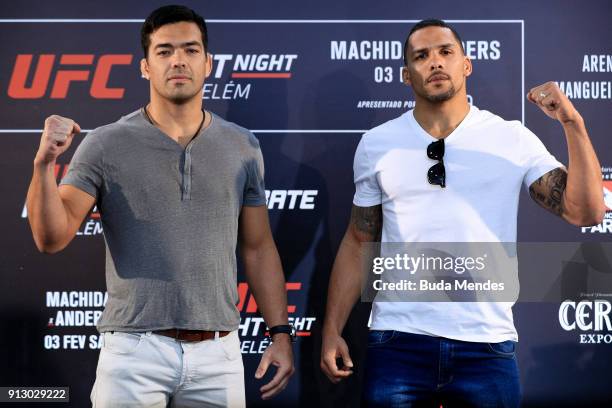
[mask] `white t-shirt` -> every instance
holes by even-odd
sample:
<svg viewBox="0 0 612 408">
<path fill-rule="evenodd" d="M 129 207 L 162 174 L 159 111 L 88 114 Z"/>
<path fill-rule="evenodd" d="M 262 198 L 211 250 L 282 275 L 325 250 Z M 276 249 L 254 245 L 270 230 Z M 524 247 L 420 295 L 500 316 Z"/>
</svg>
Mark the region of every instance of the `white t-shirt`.
<svg viewBox="0 0 612 408">
<path fill-rule="evenodd" d="M 365 133 L 357 148 L 354 161 L 354 179 L 356 190 L 353 202 L 356 206 L 367 207 L 381 204 L 383 212 L 382 242 L 516 242 L 518 204 L 521 183 L 528 187 L 543 174 L 562 166 L 547 150 L 538 138 L 518 121 L 506 121 L 496 115 L 472 106 L 468 114 L 458 127 L 445 138 L 444 164 L 446 171 L 446 189 L 428 183 L 427 170 L 438 162 L 427 157 L 427 146 L 436 139 L 423 130 L 414 118 L 412 110 Z M 512 302 L 373 302 L 371 320 L 371 330 L 394 330 L 449 338 L 466 341 L 495 342 L 518 339 L 512 316 Z"/>
</svg>

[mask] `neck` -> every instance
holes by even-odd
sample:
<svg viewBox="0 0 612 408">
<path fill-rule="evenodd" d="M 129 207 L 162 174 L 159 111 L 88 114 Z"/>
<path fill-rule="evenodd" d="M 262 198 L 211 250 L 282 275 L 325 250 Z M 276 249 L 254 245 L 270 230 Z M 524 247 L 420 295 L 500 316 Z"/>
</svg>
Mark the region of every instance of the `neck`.
<svg viewBox="0 0 612 408">
<path fill-rule="evenodd" d="M 415 119 L 424 130 L 432 136 L 439 139 L 447 136 L 454 131 L 457 126 L 461 123 L 468 113 L 470 109 L 470 105 L 467 101 L 467 96 L 464 92 L 460 92 L 447 101 L 435 103 L 421 97 L 417 96 L 414 110 L 414 115 Z"/>
<path fill-rule="evenodd" d="M 147 107 L 148 114 L 157 127 L 174 139 L 177 140 L 187 137 L 191 138 L 200 126 L 203 118 L 202 101 L 199 97 L 193 99 L 182 104 L 177 104 L 167 100 L 151 95 L 151 100 Z"/>
</svg>

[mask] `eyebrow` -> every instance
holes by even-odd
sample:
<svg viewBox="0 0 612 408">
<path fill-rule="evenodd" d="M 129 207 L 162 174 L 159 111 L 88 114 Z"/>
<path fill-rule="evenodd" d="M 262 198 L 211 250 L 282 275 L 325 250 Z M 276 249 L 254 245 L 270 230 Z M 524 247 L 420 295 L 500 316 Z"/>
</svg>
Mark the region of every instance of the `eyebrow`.
<svg viewBox="0 0 612 408">
<path fill-rule="evenodd" d="M 191 42 L 187 42 L 179 44 L 179 47 L 183 47 L 183 48 L 187 47 L 196 46 L 203 47 L 201 43 L 197 41 L 189 41 Z M 161 43 L 159 44 L 158 44 L 154 47 L 155 49 L 160 48 L 173 48 L 174 46 L 173 44 L 169 43 Z"/>
<path fill-rule="evenodd" d="M 456 44 L 450 43 L 446 43 L 444 44 L 443 44 L 431 47 L 422 48 L 414 50 L 413 50 L 411 54 L 415 54 L 430 50 L 430 49 L 435 48 L 440 48 L 438 49 L 445 48 L 451 48 Z"/>
</svg>

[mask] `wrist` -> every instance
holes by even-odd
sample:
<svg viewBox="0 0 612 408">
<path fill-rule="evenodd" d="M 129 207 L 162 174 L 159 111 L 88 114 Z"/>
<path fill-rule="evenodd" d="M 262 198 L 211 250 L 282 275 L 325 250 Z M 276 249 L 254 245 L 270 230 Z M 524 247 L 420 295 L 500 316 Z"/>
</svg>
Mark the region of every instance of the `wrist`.
<svg viewBox="0 0 612 408">
<path fill-rule="evenodd" d="M 296 338 L 296 331 L 292 324 L 287 324 L 283 325 L 278 325 L 268 328 L 268 335 L 274 343 L 277 339 L 281 339 L 285 337 L 292 342 L 294 342 Z"/>
<path fill-rule="evenodd" d="M 285 333 L 276 333 L 270 337 L 272 342 L 275 343 L 286 343 L 290 344 L 292 341 L 291 342 L 291 337 L 289 334 Z"/>
<path fill-rule="evenodd" d="M 565 127 L 570 127 L 574 128 L 579 127 L 584 127 L 584 120 L 580 114 L 576 111 L 573 114 L 569 115 L 561 120 L 561 124 Z"/>
<path fill-rule="evenodd" d="M 43 170 L 45 170 L 49 168 L 54 168 L 56 163 L 56 158 L 49 159 L 47 158 L 36 155 L 33 162 L 34 167 Z"/>
<path fill-rule="evenodd" d="M 338 328 L 337 325 L 327 322 L 325 322 L 322 329 L 322 335 L 327 337 L 328 336 L 340 336 L 341 334 L 341 329 Z"/>
<path fill-rule="evenodd" d="M 588 134 L 584 122 L 581 118 L 575 121 L 562 122 L 562 127 L 564 131 L 567 140 L 569 141 L 570 139 L 577 140 L 588 139 Z"/>
</svg>

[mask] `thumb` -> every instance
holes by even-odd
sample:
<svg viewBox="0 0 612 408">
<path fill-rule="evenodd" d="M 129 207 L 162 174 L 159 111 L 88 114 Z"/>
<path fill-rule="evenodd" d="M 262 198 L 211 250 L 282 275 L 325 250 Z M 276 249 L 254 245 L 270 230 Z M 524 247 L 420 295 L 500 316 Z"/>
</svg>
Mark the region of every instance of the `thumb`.
<svg viewBox="0 0 612 408">
<path fill-rule="evenodd" d="M 346 346 L 340 348 L 340 351 L 342 360 L 345 367 L 353 368 L 353 363 L 349 354 L 348 349 Z"/>
<path fill-rule="evenodd" d="M 257 379 L 261 379 L 265 374 L 270 364 L 270 360 L 267 355 L 268 354 L 264 354 L 257 369 L 255 373 L 255 378 Z"/>
<path fill-rule="evenodd" d="M 81 132 L 81 128 L 79 124 L 75 122 L 74 121 L 72 132 L 74 134 L 79 133 Z"/>
</svg>

